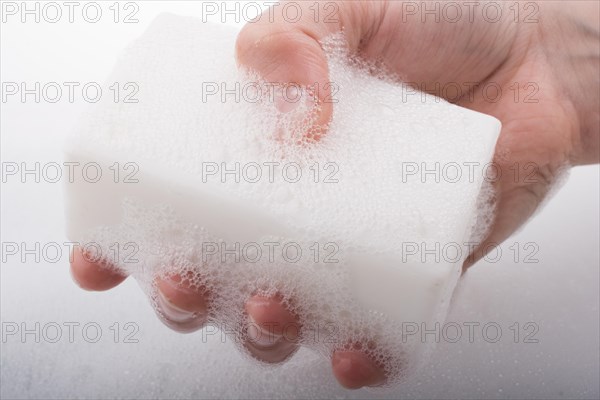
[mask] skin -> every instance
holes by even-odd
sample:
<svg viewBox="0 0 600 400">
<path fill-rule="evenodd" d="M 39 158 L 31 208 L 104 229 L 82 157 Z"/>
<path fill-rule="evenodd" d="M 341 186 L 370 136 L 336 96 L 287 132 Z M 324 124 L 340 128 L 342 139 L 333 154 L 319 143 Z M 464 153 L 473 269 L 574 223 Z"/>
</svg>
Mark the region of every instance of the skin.
<svg viewBox="0 0 600 400">
<path fill-rule="evenodd" d="M 437 23 L 431 16 L 423 23 L 419 16 L 404 15 L 402 1 L 339 1 L 332 21 L 316 20 L 310 2 L 296 2 L 304 7 L 301 20 L 294 23 L 284 21 L 279 5 L 272 14 L 272 20 L 267 12 L 256 22 L 247 24 L 238 37 L 236 51 L 239 65 L 259 72 L 267 81 L 305 85 L 318 84 L 321 112 L 315 126 L 324 128 L 331 118 L 333 105 L 327 102 L 328 67 L 319 40 L 343 28 L 351 51 L 366 59 L 377 60 L 404 80 L 437 95 L 436 84 L 475 82 L 499 84 L 503 94 L 497 101 L 492 101 L 476 88 L 449 99 L 457 104 L 495 116 L 503 125 L 494 160 L 503 176 L 494 182 L 497 195 L 496 217 L 486 238 L 465 263 L 465 270 L 481 258 L 490 247 L 501 243 L 526 222 L 540 206 L 560 171 L 566 167 L 599 162 L 600 103 L 599 12 L 597 2 L 570 2 L 567 10 L 557 2 L 539 2 L 534 23 L 515 23 L 514 12 L 506 8 L 500 21 L 491 24 L 475 11 L 472 22 L 465 16 L 454 24 L 442 19 Z M 246 341 L 245 346 L 257 359 L 271 363 L 284 361 L 297 350 L 294 334 L 281 337 L 281 327 L 297 322 L 297 317 L 286 309 L 279 296 L 268 298 L 256 294 L 247 300 L 245 311 L 257 329 L 262 329 L 261 343 Z M 201 328 L 206 321 L 210 294 L 200 288 L 191 288 L 181 276 L 156 280 L 161 294 L 159 301 L 164 315 L 159 317 L 170 327 L 181 332 L 191 332 Z M 331 363 L 333 373 L 342 386 L 353 389 L 383 384 L 386 378 L 382 368 L 360 351 L 360 346 L 350 346 L 350 350 L 338 350 L 333 353 Z M 73 277 L 82 288 L 89 290 L 108 290 L 127 278 L 85 258 L 77 248 L 71 265 Z M 539 88 L 531 98 L 537 102 L 524 102 L 525 95 L 533 93 L 531 82 Z M 530 13 L 521 4 L 521 20 Z M 514 96 L 515 81 L 520 88 L 518 100 Z M 515 164 L 520 173 L 515 176 Z"/>
</svg>

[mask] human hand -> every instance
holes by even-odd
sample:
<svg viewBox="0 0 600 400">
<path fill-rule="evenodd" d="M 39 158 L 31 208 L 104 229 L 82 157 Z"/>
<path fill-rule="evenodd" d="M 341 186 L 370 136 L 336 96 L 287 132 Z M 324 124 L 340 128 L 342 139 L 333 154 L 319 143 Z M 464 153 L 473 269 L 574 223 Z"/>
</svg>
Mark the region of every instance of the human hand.
<svg viewBox="0 0 600 400">
<path fill-rule="evenodd" d="M 557 10 L 539 5 L 538 23 L 515 23 L 514 14 L 507 8 L 503 9 L 504 17 L 494 23 L 485 20 L 479 10 L 471 21 L 466 15 L 455 23 L 430 17 L 423 23 L 420 14 L 406 17 L 406 3 L 398 1 L 341 1 L 326 3 L 336 5 L 328 21 L 322 7 L 320 18 L 315 18 L 314 2 L 296 2 L 302 9 L 303 19 L 294 23 L 287 22 L 276 8 L 273 21 L 266 12 L 257 22 L 249 23 L 240 33 L 237 44 L 237 54 L 240 65 L 256 70 L 269 82 L 292 83 L 308 86 L 318 85 L 321 111 L 315 125 L 324 131 L 332 116 L 333 105 L 327 101 L 328 73 L 327 61 L 318 41 L 343 28 L 351 51 L 366 59 L 379 61 L 406 81 L 437 95 L 444 94 L 437 89 L 455 83 L 472 89 L 451 100 L 462 106 L 493 115 L 502 121 L 503 126 L 494 160 L 503 174 L 496 182 L 497 204 L 496 218 L 486 239 L 467 262 L 468 266 L 483 256 L 489 245 L 501 243 L 532 215 L 545 197 L 561 168 L 574 164 L 597 162 L 598 81 L 590 73 L 598 70 L 586 64 L 582 67 L 582 76 L 566 75 L 564 68 L 573 60 L 567 56 L 577 48 L 590 53 L 587 36 L 575 43 L 568 39 L 578 28 L 570 26 L 570 19 L 555 25 L 549 21 Z M 299 348 L 293 337 L 283 337 L 277 329 L 297 322 L 297 316 L 291 314 L 279 298 L 256 295 L 247 300 L 245 312 L 258 326 L 273 330 L 262 335 L 263 341 L 259 343 L 246 342 L 245 347 L 257 358 L 267 362 L 282 362 Z M 202 288 L 189 286 L 184 276 L 174 276 L 157 281 L 163 322 L 176 330 L 190 332 L 201 328 L 206 321 L 210 294 Z M 367 357 L 360 349 L 363 343 L 333 352 L 331 368 L 341 384 L 349 388 L 379 385 L 386 379 L 383 367 Z M 83 288 L 95 290 L 110 289 L 126 278 L 87 259 L 77 250 L 72 265 L 73 275 Z M 478 88 L 493 82 L 501 87 L 503 95 L 494 101 Z M 554 47 L 561 43 L 570 50 L 558 55 Z M 525 102 L 525 95 L 530 95 L 535 102 Z M 518 87 L 520 95 L 516 101 L 514 92 Z M 587 95 L 592 87 L 597 94 Z"/>
</svg>

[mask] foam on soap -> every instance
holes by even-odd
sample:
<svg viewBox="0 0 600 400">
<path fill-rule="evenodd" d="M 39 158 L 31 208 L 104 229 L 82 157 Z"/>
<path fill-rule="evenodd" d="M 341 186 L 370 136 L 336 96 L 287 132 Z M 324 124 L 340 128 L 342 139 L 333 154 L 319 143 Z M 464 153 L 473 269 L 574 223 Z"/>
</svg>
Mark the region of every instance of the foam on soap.
<svg viewBox="0 0 600 400">
<path fill-rule="evenodd" d="M 323 43 L 329 57 L 330 79 L 335 85 L 333 119 L 327 133 L 316 139 L 304 134 L 318 113 L 307 92 L 300 91 L 296 108 L 282 113 L 266 95 L 259 101 L 248 101 L 248 95 L 221 97 L 222 88 L 265 88 L 252 71 L 238 71 L 233 55 L 237 31 L 233 28 L 165 14 L 153 23 L 146 33 L 123 53 L 109 82 L 135 82 L 139 90 L 136 104 L 103 100 L 84 118 L 67 152 L 68 161 L 98 163 L 106 173 L 113 165 L 133 167 L 136 183 L 106 175 L 96 184 L 83 181 L 68 184 L 68 234 L 72 241 L 99 243 L 103 257 L 138 280 L 152 300 L 155 296 L 154 277 L 178 271 L 210 290 L 210 322 L 245 336 L 244 302 L 254 293 L 279 294 L 302 322 L 301 342 L 329 357 L 333 350 L 362 343 L 362 349 L 386 367 L 391 384 L 415 370 L 429 349 L 416 335 L 401 335 L 407 323 L 432 325 L 443 320 L 467 250 L 453 259 L 411 254 L 415 244 L 422 249 L 467 242 L 471 235 L 482 236 L 473 229 L 474 221 L 488 218 L 487 197 L 476 203 L 484 183 L 483 168 L 491 159 L 500 124 L 494 118 L 461 108 L 429 95 L 413 95 L 400 83 L 382 74 L 374 76 L 371 68 L 346 54 L 341 34 Z M 423 179 L 423 174 L 407 174 L 407 166 L 463 164 L 479 163 L 471 177 L 464 167 L 460 179 Z M 221 90 L 215 95 L 207 95 L 216 86 Z"/>
</svg>

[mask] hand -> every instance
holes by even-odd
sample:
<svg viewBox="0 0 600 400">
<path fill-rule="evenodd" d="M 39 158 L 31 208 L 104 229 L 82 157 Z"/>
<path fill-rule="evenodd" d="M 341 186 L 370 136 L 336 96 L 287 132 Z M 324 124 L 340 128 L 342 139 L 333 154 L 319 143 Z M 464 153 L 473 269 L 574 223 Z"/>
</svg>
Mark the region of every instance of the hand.
<svg viewBox="0 0 600 400">
<path fill-rule="evenodd" d="M 570 165 L 598 162 L 598 64 L 597 31 L 585 27 L 596 23 L 586 4 L 569 5 L 569 12 L 539 3 L 538 22 L 515 24 L 515 13 L 508 8 L 512 3 L 503 6 L 501 19 L 493 23 L 486 20 L 478 7 L 470 20 L 468 11 L 463 9 L 463 17 L 453 23 L 442 16 L 438 22 L 431 15 L 422 23 L 423 9 L 410 17 L 406 3 L 399 1 L 339 1 L 326 3 L 336 5 L 329 21 L 322 7 L 319 18 L 315 18 L 314 2 L 296 2 L 302 9 L 302 19 L 294 24 L 285 20 L 281 11 L 283 5 L 276 6 L 272 13 L 265 12 L 257 22 L 247 24 L 238 37 L 236 50 L 239 64 L 257 71 L 269 82 L 294 83 L 307 86 L 318 85 L 321 111 L 315 125 L 325 131 L 333 111 L 332 104 L 324 100 L 331 94 L 326 90 L 329 79 L 327 61 L 318 41 L 343 28 L 351 51 L 364 58 L 383 62 L 387 68 L 425 91 L 440 95 L 435 86 L 443 88 L 452 83 L 470 89 L 449 100 L 466 107 L 495 116 L 502 121 L 503 127 L 496 149 L 495 160 L 503 175 L 495 184 L 497 196 L 496 218 L 486 239 L 474 252 L 465 265 L 470 265 L 483 256 L 491 244 L 499 244 L 515 231 L 533 214 L 547 194 L 561 169 Z M 206 321 L 210 293 L 186 283 L 185 277 L 175 276 L 157 282 L 160 292 L 158 301 L 163 311 L 163 320 L 169 327 L 186 332 L 201 328 Z M 380 385 L 386 381 L 384 369 L 361 352 L 359 345 L 333 352 L 332 371 L 341 384 L 349 388 Z M 286 308 L 278 296 L 268 298 L 256 295 L 247 300 L 245 311 L 258 327 L 285 326 L 298 320 Z M 83 288 L 104 291 L 119 284 L 125 277 L 86 260 L 77 250 L 72 265 L 73 275 Z M 294 338 L 271 336 L 271 340 L 259 343 L 246 342 L 245 347 L 256 357 L 267 362 L 281 362 L 298 350 Z M 478 89 L 491 82 L 502 88 L 502 95 L 491 102 L 489 94 Z M 521 6 L 520 21 L 524 19 L 524 10 Z"/>
</svg>

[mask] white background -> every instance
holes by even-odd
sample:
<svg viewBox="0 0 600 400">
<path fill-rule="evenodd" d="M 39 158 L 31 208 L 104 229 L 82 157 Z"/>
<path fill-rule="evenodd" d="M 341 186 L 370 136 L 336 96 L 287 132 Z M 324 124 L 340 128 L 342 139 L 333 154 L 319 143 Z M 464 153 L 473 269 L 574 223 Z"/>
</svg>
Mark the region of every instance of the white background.
<svg viewBox="0 0 600 400">
<path fill-rule="evenodd" d="M 290 363 L 274 368 L 262 368 L 240 356 L 231 342 L 222 343 L 220 335 L 199 332 L 191 335 L 178 335 L 160 324 L 133 279 L 106 293 L 82 292 L 70 279 L 66 251 L 56 264 L 29 258 L 23 263 L 16 255 L 3 260 L 1 271 L 1 322 L 23 324 L 29 328 L 54 322 L 63 326 L 63 338 L 54 344 L 29 334 L 24 341 L 17 335 L 4 338 L 1 344 L 1 398 L 76 398 L 303 397 L 363 397 L 452 398 L 599 398 L 599 166 L 574 168 L 567 183 L 537 217 L 503 247 L 504 255 L 498 263 L 480 263 L 461 281 L 448 322 L 498 322 L 504 331 L 498 343 L 486 343 L 477 329 L 474 344 L 463 338 L 457 343 L 440 343 L 429 365 L 409 383 L 389 391 L 345 391 L 335 384 L 328 364 L 309 352 L 301 351 Z M 202 9 L 199 2 L 138 1 L 137 24 L 114 23 L 109 6 L 114 2 L 101 2 L 105 16 L 96 24 L 87 23 L 76 10 L 74 23 L 69 23 L 66 14 L 59 23 L 20 21 L 20 15 L 7 17 L 1 28 L 1 82 L 103 82 L 116 60 L 118 52 L 141 33 L 158 13 L 163 11 L 200 16 Z M 18 96 L 0 104 L 2 162 L 61 162 L 65 138 L 86 104 L 80 97 L 73 103 L 21 102 Z M 2 184 L 2 242 L 65 243 L 62 184 L 10 181 Z M 510 245 L 534 242 L 539 246 L 538 263 L 513 262 Z M 513 332 L 508 328 L 516 322 L 522 326 L 529 321 L 538 325 L 537 343 L 514 343 Z M 102 327 L 102 338 L 96 343 L 89 343 L 82 337 L 81 326 L 92 321 Z M 124 323 L 133 322 L 140 328 L 135 337 L 139 343 L 123 343 Z M 73 343 L 69 343 L 66 323 L 78 322 Z M 114 332 L 109 329 L 117 321 L 120 325 L 119 343 L 114 343 Z"/>
</svg>

